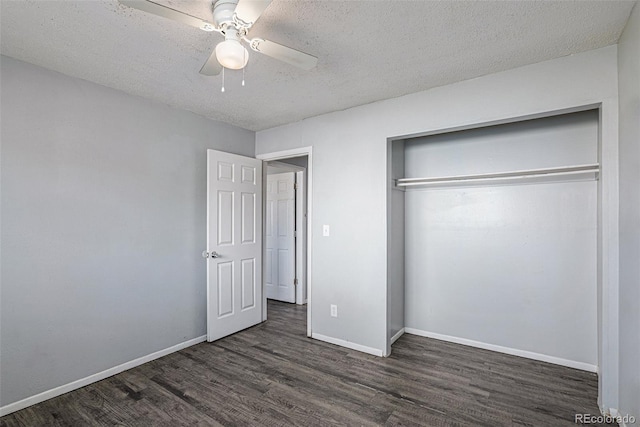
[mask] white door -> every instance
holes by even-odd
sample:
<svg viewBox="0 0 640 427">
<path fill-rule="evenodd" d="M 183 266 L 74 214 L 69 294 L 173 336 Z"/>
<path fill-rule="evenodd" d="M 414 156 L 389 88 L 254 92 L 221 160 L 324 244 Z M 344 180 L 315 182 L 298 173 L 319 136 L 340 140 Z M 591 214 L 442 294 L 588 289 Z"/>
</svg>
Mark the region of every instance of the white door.
<svg viewBox="0 0 640 427">
<path fill-rule="evenodd" d="M 293 172 L 267 175 L 266 240 L 266 256 L 265 277 L 267 298 L 293 303 L 295 302 L 295 237 L 294 233 L 295 227 L 295 175 Z"/>
<path fill-rule="evenodd" d="M 261 284 L 262 268 L 261 262 L 262 240 L 262 162 L 256 159 L 213 150 L 207 150 L 208 198 L 207 209 L 207 341 L 213 341 L 259 323 L 262 321 L 262 288 Z"/>
</svg>

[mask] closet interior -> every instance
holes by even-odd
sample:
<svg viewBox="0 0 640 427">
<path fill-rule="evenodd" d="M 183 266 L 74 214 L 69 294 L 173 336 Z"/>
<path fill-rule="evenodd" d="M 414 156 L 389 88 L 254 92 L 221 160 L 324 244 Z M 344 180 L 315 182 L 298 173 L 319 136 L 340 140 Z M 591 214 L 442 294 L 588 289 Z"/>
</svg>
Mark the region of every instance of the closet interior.
<svg viewBox="0 0 640 427">
<path fill-rule="evenodd" d="M 597 365 L 598 232 L 599 110 L 584 111 L 471 129 L 392 140 L 388 152 L 388 337 L 390 345 L 405 332 L 489 349 L 593 371 Z"/>
</svg>

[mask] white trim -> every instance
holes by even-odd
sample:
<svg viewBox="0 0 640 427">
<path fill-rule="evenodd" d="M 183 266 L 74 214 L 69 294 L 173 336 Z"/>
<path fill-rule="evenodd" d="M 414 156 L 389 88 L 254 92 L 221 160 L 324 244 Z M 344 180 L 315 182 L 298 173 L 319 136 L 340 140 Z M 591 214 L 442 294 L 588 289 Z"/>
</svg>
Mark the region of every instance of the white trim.
<svg viewBox="0 0 640 427">
<path fill-rule="evenodd" d="M 624 415 L 620 415 L 618 411 L 616 410 L 618 418 L 620 421 L 620 427 L 631 427 L 631 425 L 626 423 L 625 421 L 625 417 Z M 630 417 L 628 414 L 627 417 Z M 636 422 L 632 423 L 635 424 L 635 423 Z"/>
<path fill-rule="evenodd" d="M 278 160 L 295 157 L 308 156 L 307 173 L 307 264 L 306 273 L 307 279 L 306 283 L 307 289 L 307 336 L 313 338 L 312 329 L 312 248 L 313 237 L 312 228 L 313 221 L 312 220 L 313 211 L 312 207 L 313 185 L 313 157 L 312 152 L 313 150 L 311 146 L 307 146 L 298 148 L 256 155 L 257 160 L 269 161 Z M 266 320 L 266 292 L 264 292 L 264 279 L 263 281 L 263 320 Z"/>
<path fill-rule="evenodd" d="M 597 373 L 597 366 L 587 363 L 570 360 L 548 355 L 491 344 L 481 342 L 468 339 L 435 333 L 407 327 L 404 329 L 405 333 L 431 338 L 435 339 L 469 346 L 498 352 L 502 353 L 541 361 L 582 370 Z"/>
<path fill-rule="evenodd" d="M 306 155 L 310 155 L 312 151 L 312 146 L 306 146 L 308 147 L 303 147 L 280 151 L 260 154 L 256 155 L 256 159 L 265 161 L 280 160 L 288 158 L 305 156 Z"/>
<path fill-rule="evenodd" d="M 613 418 L 612 422 L 618 422 L 620 427 L 631 427 L 632 424 L 635 425 L 638 419 L 632 415 L 628 413 L 625 415 L 621 413 L 618 409 L 614 408 L 610 408 L 606 411 L 601 409 L 601 415 L 606 416 Z M 630 421 L 630 424 L 627 424 L 626 421 Z"/>
<path fill-rule="evenodd" d="M 313 333 L 312 338 L 322 341 L 337 345 L 343 347 L 381 357 L 384 355 L 382 350 L 366 346 L 336 338 L 331 337 L 315 333 Z"/>
<path fill-rule="evenodd" d="M 390 344 L 392 344 L 400 338 L 405 332 L 405 328 L 400 329 L 395 335 L 391 337 L 390 342 Z"/>
<path fill-rule="evenodd" d="M 266 204 L 267 193 L 268 167 L 263 160 L 262 167 L 263 181 L 263 201 L 261 206 L 262 212 L 262 231 L 263 235 L 262 252 L 262 277 L 261 281 L 262 291 L 262 320 L 264 323 L 267 319 L 267 301 L 266 276 L 266 239 L 264 235 L 267 229 L 266 218 L 266 210 L 267 202 Z"/>
<path fill-rule="evenodd" d="M 304 226 L 305 222 L 306 190 L 305 192 L 306 172 L 306 168 L 300 168 L 302 169 L 295 173 L 296 179 L 295 208 L 296 216 L 295 218 L 297 235 L 295 241 L 296 261 L 296 278 L 299 280 L 295 290 L 296 295 L 295 299 L 297 305 L 303 305 L 306 291 L 306 278 L 305 269 L 306 259 L 305 255 L 306 251 L 306 229 Z"/>
<path fill-rule="evenodd" d="M 138 358 L 75 381 L 69 383 L 40 393 L 13 403 L 0 407 L 0 416 L 4 416 L 14 412 L 83 387 L 96 382 L 107 378 L 127 370 L 183 349 L 206 341 L 206 334 L 199 337 L 180 343 L 170 347 Z"/>
<path fill-rule="evenodd" d="M 601 166 L 600 180 L 598 184 L 598 324 L 599 351 L 598 360 L 600 373 L 598 384 L 598 404 L 603 407 L 614 408 L 619 407 L 619 176 L 618 127 L 618 103 L 617 98 L 602 101 L 599 111 L 599 162 Z"/>
</svg>

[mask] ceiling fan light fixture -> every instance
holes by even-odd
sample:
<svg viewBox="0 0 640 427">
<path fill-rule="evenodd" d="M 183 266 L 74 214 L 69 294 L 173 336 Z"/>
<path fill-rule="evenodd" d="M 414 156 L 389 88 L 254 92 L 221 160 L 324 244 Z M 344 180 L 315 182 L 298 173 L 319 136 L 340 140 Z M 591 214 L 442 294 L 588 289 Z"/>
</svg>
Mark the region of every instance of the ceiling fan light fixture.
<svg viewBox="0 0 640 427">
<path fill-rule="evenodd" d="M 215 51 L 217 60 L 223 67 L 236 70 L 244 68 L 248 61 L 248 51 L 238 40 L 228 39 L 217 44 Z"/>
</svg>

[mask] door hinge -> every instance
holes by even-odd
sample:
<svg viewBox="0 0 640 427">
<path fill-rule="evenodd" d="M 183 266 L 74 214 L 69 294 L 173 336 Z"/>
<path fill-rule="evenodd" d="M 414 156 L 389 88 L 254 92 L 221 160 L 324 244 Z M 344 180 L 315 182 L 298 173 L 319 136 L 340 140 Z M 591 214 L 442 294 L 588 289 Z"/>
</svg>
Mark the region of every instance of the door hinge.
<svg viewBox="0 0 640 427">
<path fill-rule="evenodd" d="M 297 190 L 298 189 L 298 185 L 297 182 L 294 182 L 294 190 Z"/>
<path fill-rule="evenodd" d="M 296 278 L 294 278 L 294 285 L 296 285 L 297 287 L 298 283 L 298 279 Z"/>
</svg>

